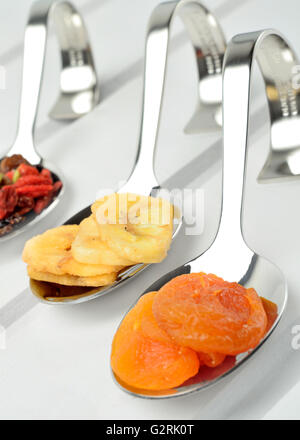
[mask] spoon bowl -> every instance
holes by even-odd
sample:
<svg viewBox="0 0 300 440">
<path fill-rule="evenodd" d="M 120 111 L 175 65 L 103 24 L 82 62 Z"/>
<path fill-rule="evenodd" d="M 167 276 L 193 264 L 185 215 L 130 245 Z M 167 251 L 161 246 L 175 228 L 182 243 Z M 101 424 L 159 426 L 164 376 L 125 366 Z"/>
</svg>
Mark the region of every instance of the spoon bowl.
<svg viewBox="0 0 300 440">
<path fill-rule="evenodd" d="M 281 119 L 290 128 L 290 121 L 299 116 L 300 103 L 299 94 L 292 89 L 291 75 L 293 71 L 292 67 L 299 64 L 298 59 L 284 38 L 276 31 L 271 30 L 240 35 L 234 37 L 228 46 L 225 56 L 223 74 L 223 119 L 224 141 L 223 176 L 223 206 L 218 233 L 207 252 L 164 276 L 151 286 L 144 293 L 158 290 L 177 275 L 202 272 L 213 273 L 227 281 L 236 282 L 248 288 L 254 288 L 259 296 L 275 303 L 278 309 L 277 319 L 263 339 L 256 348 L 235 357 L 227 357 L 223 364 L 216 368 L 201 368 L 196 376 L 175 389 L 157 392 L 133 389 L 122 381 L 113 373 L 114 380 L 122 390 L 136 396 L 146 398 L 167 398 L 181 396 L 202 390 L 217 383 L 223 378 L 234 371 L 254 354 L 269 337 L 276 327 L 284 312 L 288 296 L 287 283 L 283 274 L 275 264 L 250 249 L 245 241 L 241 221 L 244 205 L 244 187 L 246 181 L 248 142 L 250 91 L 253 60 L 257 58 L 265 82 L 272 129 L 274 123 L 278 124 Z M 268 170 L 268 179 L 274 182 L 288 180 L 299 177 L 286 167 L 275 167 L 273 160 L 276 141 L 273 136 L 268 161 L 263 170 Z M 297 105 L 288 113 L 287 108 L 280 104 L 288 101 L 292 95 Z M 285 151 L 284 163 L 291 159 L 290 145 Z M 292 132 L 286 138 L 282 132 L 281 140 L 291 141 Z M 283 154 L 285 144 L 281 143 L 281 154 Z M 270 84 L 275 92 L 270 94 Z M 259 183 L 262 178 L 263 173 L 259 173 Z M 271 177 L 270 169 L 274 171 Z"/>
<path fill-rule="evenodd" d="M 272 263 L 256 254 L 252 254 L 252 258 L 250 262 L 248 270 L 245 274 L 243 282 L 242 278 L 238 283 L 248 288 L 253 288 L 257 291 L 259 295 L 276 304 L 278 309 L 278 313 L 277 318 L 272 327 L 256 348 L 247 352 L 234 356 L 227 356 L 224 362 L 215 368 L 211 368 L 202 366 L 196 376 L 190 379 L 177 388 L 167 390 L 153 391 L 134 388 L 125 383 L 112 371 L 112 375 L 115 383 L 124 391 L 132 395 L 144 398 L 167 398 L 185 396 L 189 394 L 203 390 L 213 385 L 225 377 L 232 372 L 252 356 L 264 343 L 275 329 L 281 318 L 286 306 L 287 300 L 287 283 L 281 271 Z M 219 275 L 219 272 L 215 271 L 215 265 L 210 265 L 206 268 L 205 254 L 203 256 L 174 270 L 163 276 L 149 287 L 143 294 L 144 295 L 149 292 L 157 291 L 174 278 L 181 275 L 198 272 L 212 272 L 208 269 L 210 268 Z M 216 256 L 214 245 L 211 251 L 212 257 Z M 237 261 L 229 260 L 233 263 Z M 131 306 L 134 307 L 136 303 Z"/>
<path fill-rule="evenodd" d="M 165 82 L 171 26 L 177 15 L 181 17 L 192 43 L 196 59 L 200 94 L 196 112 L 192 119 L 192 132 L 204 130 L 202 117 L 215 130 L 221 130 L 216 121 L 216 115 L 220 108 L 222 98 L 219 84 L 221 80 L 221 67 L 226 46 L 225 40 L 220 26 L 210 12 L 197 0 L 182 0 L 159 4 L 154 10 L 150 20 L 146 42 L 143 106 L 138 150 L 133 171 L 127 182 L 118 192 L 123 193 L 134 193 L 146 196 L 159 197 L 162 192 L 156 178 L 153 165 L 158 133 Z M 120 271 L 117 279 L 112 285 L 96 289 L 86 288 L 82 290 L 82 294 L 78 294 L 78 289 L 71 287 L 67 288 L 59 285 L 31 280 L 31 290 L 41 301 L 50 304 L 72 304 L 88 301 L 109 293 L 144 270 L 149 264 L 138 264 Z M 68 220 L 65 224 L 78 224 L 92 213 L 89 205 Z M 182 223 L 181 214 L 177 213 L 174 227 L 173 240 L 180 230 Z M 203 87 L 208 81 L 211 85 L 212 95 L 203 93 Z M 200 20 L 195 20 L 195 15 Z"/>
</svg>

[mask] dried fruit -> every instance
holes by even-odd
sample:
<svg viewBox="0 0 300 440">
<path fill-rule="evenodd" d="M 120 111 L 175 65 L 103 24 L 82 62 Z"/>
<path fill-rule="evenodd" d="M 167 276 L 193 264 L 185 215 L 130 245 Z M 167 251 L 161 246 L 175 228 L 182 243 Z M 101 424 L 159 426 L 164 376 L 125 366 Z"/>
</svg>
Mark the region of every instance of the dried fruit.
<svg viewBox="0 0 300 440">
<path fill-rule="evenodd" d="M 247 289 L 236 283 L 229 283 L 213 275 L 199 274 L 183 275 L 175 278 L 161 288 L 154 300 L 153 307 L 154 315 L 160 327 L 177 343 L 200 352 L 210 353 L 214 352 L 226 355 L 236 355 L 247 351 L 257 346 L 265 333 L 267 323 L 267 319 L 262 302 L 254 289 Z"/>
<path fill-rule="evenodd" d="M 160 198 L 149 197 L 132 194 L 111 194 L 96 201 L 92 206 L 92 211 L 99 227 L 100 237 L 111 249 L 116 254 L 136 263 L 157 263 L 163 260 L 166 256 L 172 240 L 173 224 L 173 207 L 169 202 Z"/>
<path fill-rule="evenodd" d="M 21 176 L 34 175 L 39 175 L 39 172 L 37 168 L 32 166 L 25 163 L 22 163 L 18 168 L 18 170 Z"/>
<path fill-rule="evenodd" d="M 72 254 L 75 259 L 81 263 L 94 264 L 110 264 L 128 266 L 135 264 L 124 257 L 122 257 L 113 252 L 106 243 L 101 240 L 100 234 L 95 220 L 93 214 L 91 216 L 83 220 L 80 224 L 79 231 L 72 244 Z"/>
<path fill-rule="evenodd" d="M 52 180 L 43 176 L 37 175 L 26 175 L 21 177 L 16 181 L 15 186 L 16 187 L 20 187 L 28 185 L 51 185 L 51 189 L 52 187 Z"/>
<path fill-rule="evenodd" d="M 51 273 L 45 272 L 41 272 L 37 271 L 30 266 L 28 266 L 27 270 L 29 277 L 35 280 L 47 282 L 54 283 L 66 286 L 80 286 L 84 287 L 87 286 L 94 287 L 105 286 L 113 283 L 116 279 L 116 273 L 112 273 L 99 275 L 95 276 L 83 277 L 66 274 L 62 275 L 56 275 Z"/>
<path fill-rule="evenodd" d="M 42 184 L 40 185 L 26 185 L 19 187 L 19 186 L 15 189 L 17 194 L 20 195 L 31 196 L 29 197 L 37 198 L 48 195 L 52 191 L 53 187 L 54 186 L 46 184 Z"/>
<path fill-rule="evenodd" d="M 40 214 L 50 203 L 53 197 L 52 198 L 52 194 L 49 194 L 49 195 L 39 198 L 36 201 L 33 209 L 36 214 Z"/>
<path fill-rule="evenodd" d="M 214 368 L 222 364 L 224 361 L 226 357 L 226 355 L 219 353 L 209 353 L 199 352 L 198 355 L 200 363 L 200 365 L 204 365 L 208 367 Z"/>
<path fill-rule="evenodd" d="M 14 175 L 14 170 L 7 172 L 5 175 L 11 183 L 12 183 Z"/>
<path fill-rule="evenodd" d="M 6 217 L 7 213 L 7 211 L 5 209 L 1 208 L 0 209 L 0 220 L 4 219 Z"/>
<path fill-rule="evenodd" d="M 80 226 L 76 225 L 64 225 L 47 231 L 40 235 L 35 236 L 26 243 L 23 253 L 23 259 L 31 268 L 37 272 L 41 272 L 50 273 L 56 275 L 62 275 L 67 274 L 80 277 L 93 277 L 105 274 L 116 273 L 123 268 L 120 266 L 87 264 L 82 264 L 73 259 L 71 252 L 71 246 Z"/>
<path fill-rule="evenodd" d="M 11 199 L 10 202 L 6 200 L 7 195 L 2 194 L 2 205 L 0 209 L 0 220 L 4 220 L 9 223 L 0 223 L 0 234 L 1 236 L 11 231 L 13 225 L 22 220 L 23 216 L 33 210 L 38 214 L 49 205 L 61 189 L 62 185 L 60 181 L 53 182 L 52 173 L 47 169 L 40 170 L 36 167 L 31 165 L 20 155 L 13 156 L 4 158 L 1 162 L 0 173 L 0 188 L 7 186 L 14 188 L 9 191 L 17 196 L 17 203 L 12 203 L 15 198 Z M 12 204 L 16 205 L 12 211 L 11 207 Z"/>
<path fill-rule="evenodd" d="M 41 171 L 40 175 L 48 179 L 52 182 L 53 182 L 52 178 L 52 174 L 51 174 L 50 170 L 49 170 L 45 168 Z"/>
<path fill-rule="evenodd" d="M 18 197 L 17 208 L 18 208 L 17 213 L 20 216 L 22 216 L 31 211 L 34 207 L 34 199 L 31 197 L 24 196 L 20 196 Z"/>
<path fill-rule="evenodd" d="M 151 390 L 161 390 L 173 388 L 182 384 L 183 382 L 197 374 L 199 367 L 199 360 L 197 354 L 192 350 L 178 346 L 158 326 L 154 318 L 152 311 L 153 300 L 157 292 L 152 292 L 143 296 L 132 310 L 125 317 L 115 335 L 112 346 L 111 359 L 111 365 L 114 372 L 120 379 L 129 385 L 136 388 Z"/>
<path fill-rule="evenodd" d="M 278 316 L 278 308 L 276 304 L 262 297 L 261 296 L 261 300 L 265 311 L 267 316 L 267 322 L 266 333 L 271 329 Z"/>
<path fill-rule="evenodd" d="M 53 199 L 58 193 L 62 187 L 62 183 L 61 181 L 57 181 L 53 184 L 52 191 L 50 192 L 46 195 L 40 198 L 37 198 L 34 208 L 35 213 L 39 214 L 40 213 L 48 206 Z M 48 178 L 46 173 L 44 177 Z M 44 170 L 47 171 L 49 170 Z"/>
<path fill-rule="evenodd" d="M 60 181 L 56 181 L 53 185 L 53 194 L 55 195 L 59 192 L 62 187 L 62 182 Z"/>
<path fill-rule="evenodd" d="M 19 165 L 23 163 L 28 164 L 28 161 L 21 155 L 13 155 L 9 157 L 5 157 L 4 160 L 3 158 L 0 164 L 0 168 L 3 173 L 6 173 L 12 170 L 15 170 Z"/>
<path fill-rule="evenodd" d="M 4 218 L 9 214 L 13 212 L 17 204 L 18 198 L 16 191 L 12 186 L 5 186 L 1 188 L 0 193 L 0 220 Z"/>
</svg>

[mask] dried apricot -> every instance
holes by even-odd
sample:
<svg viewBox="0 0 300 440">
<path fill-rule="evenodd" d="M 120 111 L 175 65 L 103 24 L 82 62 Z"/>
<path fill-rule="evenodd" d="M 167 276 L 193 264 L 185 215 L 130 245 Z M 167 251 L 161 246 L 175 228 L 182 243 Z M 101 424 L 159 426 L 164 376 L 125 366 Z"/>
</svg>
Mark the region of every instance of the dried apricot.
<svg viewBox="0 0 300 440">
<path fill-rule="evenodd" d="M 278 316 L 278 308 L 276 304 L 262 297 L 261 296 L 261 300 L 265 311 L 267 316 L 267 322 L 266 333 L 271 329 Z"/>
<path fill-rule="evenodd" d="M 226 355 L 219 353 L 209 353 L 199 352 L 198 355 L 200 363 L 200 367 L 202 365 L 204 365 L 208 367 L 214 368 L 218 366 L 223 363 L 226 357 Z"/>
<path fill-rule="evenodd" d="M 173 342 L 164 331 L 159 328 L 154 318 L 152 311 L 153 302 L 156 292 L 150 292 L 142 297 L 131 311 L 125 317 L 115 335 L 112 346 L 111 359 L 111 365 L 114 372 L 122 381 L 135 388 L 153 390 L 163 390 L 173 388 L 180 385 L 188 379 L 196 375 L 199 369 L 199 360 L 197 355 L 193 350 L 179 346 Z"/>
<path fill-rule="evenodd" d="M 192 349 L 199 352 L 211 353 L 215 352 L 227 355 L 236 355 L 256 347 L 265 333 L 267 322 L 267 317 L 260 298 L 254 289 L 247 289 L 236 283 L 230 283 L 211 274 L 207 275 L 203 273 L 199 273 L 178 276 L 162 287 L 155 297 L 153 304 L 153 312 L 159 326 L 178 344 Z"/>
</svg>

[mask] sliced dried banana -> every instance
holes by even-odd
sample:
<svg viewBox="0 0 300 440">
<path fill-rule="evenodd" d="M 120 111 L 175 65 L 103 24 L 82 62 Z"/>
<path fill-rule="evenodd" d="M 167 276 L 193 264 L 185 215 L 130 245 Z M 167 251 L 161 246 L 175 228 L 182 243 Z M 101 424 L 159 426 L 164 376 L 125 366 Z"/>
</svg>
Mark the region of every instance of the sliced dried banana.
<svg viewBox="0 0 300 440">
<path fill-rule="evenodd" d="M 59 275 L 67 274 L 82 277 L 87 277 L 96 276 L 109 273 L 118 272 L 124 266 L 84 264 L 78 262 L 72 257 L 71 248 L 73 242 L 79 230 L 79 226 L 75 225 L 66 225 L 49 230 L 44 233 L 33 238 L 26 243 L 23 253 L 23 260 L 33 269 L 39 272 L 44 272 Z"/>
<path fill-rule="evenodd" d="M 117 278 L 117 273 L 113 273 L 105 274 L 97 276 L 89 277 L 81 277 L 69 275 L 57 275 L 47 272 L 43 272 L 37 271 L 30 266 L 28 266 L 27 271 L 30 278 L 35 280 L 49 282 L 69 286 L 79 286 L 86 287 L 84 286 L 96 287 L 100 287 L 112 284 Z"/>
<path fill-rule="evenodd" d="M 113 252 L 130 260 L 136 263 L 157 263 L 163 260 L 166 256 L 172 240 L 173 224 L 173 206 L 167 201 L 162 199 L 135 195 L 133 194 L 112 194 L 95 202 L 92 206 L 92 211 L 96 219 L 101 239 L 108 245 Z"/>
<path fill-rule="evenodd" d="M 72 244 L 71 252 L 74 259 L 81 263 L 88 264 L 99 264 L 123 266 L 129 266 L 134 264 L 131 260 L 119 255 L 112 251 L 106 243 L 102 241 L 96 222 L 93 216 L 90 216 L 82 221 L 79 227 L 79 230 Z"/>
</svg>

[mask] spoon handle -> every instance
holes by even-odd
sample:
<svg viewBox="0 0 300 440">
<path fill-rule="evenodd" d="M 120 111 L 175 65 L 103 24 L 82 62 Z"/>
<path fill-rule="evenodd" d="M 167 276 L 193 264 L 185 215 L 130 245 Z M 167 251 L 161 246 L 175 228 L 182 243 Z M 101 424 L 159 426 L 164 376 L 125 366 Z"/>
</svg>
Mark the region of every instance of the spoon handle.
<svg viewBox="0 0 300 440">
<path fill-rule="evenodd" d="M 228 44 L 224 60 L 223 77 L 223 128 L 224 132 L 223 141 L 224 145 L 223 162 L 223 203 L 219 229 L 216 233 L 217 239 L 212 248 L 192 263 L 192 271 L 202 270 L 210 271 L 213 267 L 215 271 L 226 279 L 235 280 L 240 280 L 241 273 L 247 273 L 250 264 L 255 265 L 255 257 L 245 243 L 243 235 L 242 219 L 244 200 L 244 188 L 247 175 L 247 158 L 249 142 L 250 102 L 253 69 L 254 61 L 257 60 L 263 77 L 271 122 L 271 139 L 269 156 L 258 181 L 276 181 L 300 175 L 300 143 L 299 128 L 300 90 L 293 89 L 293 68 L 299 64 L 297 57 L 284 38 L 277 31 L 271 30 L 241 34 L 234 37 Z M 228 252 L 234 257 L 228 259 Z"/>
<path fill-rule="evenodd" d="M 26 159 L 35 164 L 40 162 L 41 158 L 36 152 L 33 142 L 33 138 L 43 76 L 47 39 L 49 31 L 48 26 L 49 18 L 53 19 L 60 47 L 62 62 L 60 81 L 61 90 L 59 98 L 50 115 L 57 119 L 75 119 L 90 111 L 98 103 L 99 92 L 94 64 L 86 29 L 81 16 L 70 3 L 50 0 L 40 0 L 33 3 L 25 31 L 23 68 L 21 98 L 19 114 L 18 132 L 14 146 L 10 150 L 9 154 L 22 153 Z"/>
<path fill-rule="evenodd" d="M 247 152 L 249 144 L 249 131 L 251 84 L 254 60 L 257 60 L 264 80 L 271 124 L 271 134 L 270 152 L 265 166 L 260 174 L 259 181 L 278 181 L 283 178 L 296 176 L 300 171 L 297 167 L 299 161 L 300 147 L 300 137 L 299 133 L 300 91 L 293 88 L 293 68 L 299 64 L 297 57 L 283 36 L 272 29 L 258 32 L 248 33 L 235 36 L 228 45 L 224 65 L 223 101 L 224 129 L 224 181 L 222 222 L 221 226 L 223 233 L 232 236 L 229 232 L 240 231 L 241 227 L 241 202 L 243 205 L 243 188 L 246 177 L 247 159 Z"/>
<path fill-rule="evenodd" d="M 177 15 L 181 17 L 190 38 L 196 58 L 199 89 L 199 101 L 196 113 L 193 117 L 190 125 L 194 125 L 190 132 L 195 132 L 195 121 L 198 121 L 198 131 L 202 130 L 203 126 L 208 124 L 209 118 L 213 123 L 214 129 L 219 128 L 215 115 L 217 108 L 219 109 L 222 98 L 222 63 L 226 45 L 222 30 L 210 12 L 197 0 L 182 0 L 159 4 L 154 10 L 150 19 L 146 41 L 144 76 L 143 106 L 138 150 L 133 171 L 128 182 L 121 188 L 122 192 L 137 192 L 147 195 L 158 185 L 154 170 L 154 157 L 156 148 L 161 112 L 162 102 L 164 94 L 171 26 Z"/>
<path fill-rule="evenodd" d="M 228 86 L 228 90 L 235 101 L 235 95 L 241 94 L 239 101 L 244 111 L 239 113 L 240 107 L 229 104 L 230 96 L 228 96 L 227 105 L 231 105 L 231 115 L 228 107 L 228 118 L 239 122 L 236 126 L 234 133 L 240 132 L 239 136 L 245 150 L 249 138 L 250 100 L 252 69 L 253 62 L 257 60 L 264 82 L 271 126 L 270 131 L 270 150 L 264 166 L 258 177 L 258 183 L 276 182 L 300 176 L 300 136 L 299 132 L 300 118 L 300 90 L 299 59 L 285 38 L 278 32 L 274 30 L 264 30 L 266 31 L 248 33 L 235 36 L 230 43 L 226 57 L 227 61 L 227 83 L 233 80 L 234 75 L 238 75 L 234 88 Z"/>
</svg>

